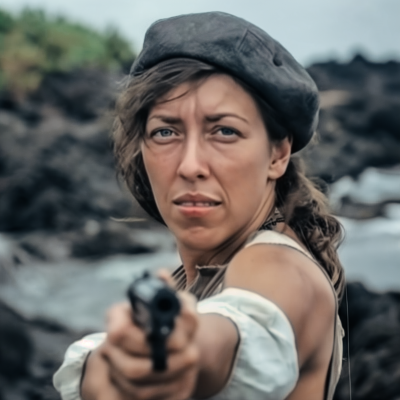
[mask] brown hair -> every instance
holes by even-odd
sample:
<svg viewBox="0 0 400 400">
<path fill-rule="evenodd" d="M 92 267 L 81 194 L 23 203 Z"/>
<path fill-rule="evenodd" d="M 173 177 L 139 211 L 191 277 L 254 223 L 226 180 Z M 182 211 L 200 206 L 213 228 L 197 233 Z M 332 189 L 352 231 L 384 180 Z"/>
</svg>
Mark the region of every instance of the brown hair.
<svg viewBox="0 0 400 400">
<path fill-rule="evenodd" d="M 164 61 L 138 76 L 129 77 L 126 86 L 116 104 L 116 116 L 113 129 L 114 147 L 119 172 L 133 195 L 146 212 L 157 221 L 164 222 L 157 208 L 140 150 L 140 145 L 145 133 L 145 128 L 149 112 L 156 101 L 181 84 L 187 82 L 198 82 L 215 73 L 224 73 L 223 70 L 197 60 L 176 58 Z M 312 181 L 305 176 L 299 157 L 292 156 L 284 175 L 276 181 L 276 205 L 284 217 L 287 224 L 291 227 L 327 273 L 335 287 L 339 299 L 342 298 L 344 287 L 344 273 L 337 254 L 337 248 L 343 237 L 341 224 L 330 214 L 326 196 L 322 193 Z M 264 120 L 270 140 L 278 142 L 291 135 L 277 111 L 273 110 L 257 91 L 237 78 L 233 77 L 254 99 Z"/>
</svg>

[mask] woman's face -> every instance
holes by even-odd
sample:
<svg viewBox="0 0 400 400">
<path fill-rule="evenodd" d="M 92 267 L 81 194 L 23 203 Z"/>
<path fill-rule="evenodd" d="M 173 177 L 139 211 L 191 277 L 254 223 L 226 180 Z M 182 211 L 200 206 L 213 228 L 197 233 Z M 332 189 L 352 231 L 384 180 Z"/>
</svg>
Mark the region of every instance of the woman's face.
<svg viewBox="0 0 400 400">
<path fill-rule="evenodd" d="M 274 179 L 274 152 L 268 139 L 266 129 L 255 102 L 249 94 L 229 76 L 218 74 L 210 77 L 199 84 L 186 83 L 171 91 L 152 108 L 148 117 L 145 137 L 142 147 L 144 163 L 159 211 L 165 222 L 177 239 L 179 245 L 188 249 L 203 250 L 215 249 L 236 238 L 252 231 L 262 224 L 273 204 Z"/>
</svg>

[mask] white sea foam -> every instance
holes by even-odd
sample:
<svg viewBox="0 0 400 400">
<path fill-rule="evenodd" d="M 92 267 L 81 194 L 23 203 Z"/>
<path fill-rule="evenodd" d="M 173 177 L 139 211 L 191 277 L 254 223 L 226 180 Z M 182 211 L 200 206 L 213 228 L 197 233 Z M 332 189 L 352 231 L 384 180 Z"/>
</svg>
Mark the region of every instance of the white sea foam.
<svg viewBox="0 0 400 400">
<path fill-rule="evenodd" d="M 180 260 L 176 252 L 160 252 L 160 253 L 131 256 L 117 256 L 106 258 L 99 262 L 86 262 L 78 260 L 71 260 L 59 263 L 34 264 L 14 270 L 13 279 L 7 282 L 0 282 L 0 298 L 27 318 L 46 318 L 60 323 L 76 330 L 99 330 L 104 328 L 103 324 L 105 312 L 113 303 L 126 300 L 126 291 L 130 282 L 145 270 L 154 271 L 160 268 L 172 269 L 179 265 Z"/>
<path fill-rule="evenodd" d="M 396 167 L 391 169 L 386 169 L 368 168 L 355 180 L 348 176 L 342 178 L 330 186 L 330 200 L 333 206 L 337 206 L 343 197 L 348 197 L 356 203 L 369 204 L 375 204 L 387 201 L 400 201 L 400 167 Z"/>
</svg>

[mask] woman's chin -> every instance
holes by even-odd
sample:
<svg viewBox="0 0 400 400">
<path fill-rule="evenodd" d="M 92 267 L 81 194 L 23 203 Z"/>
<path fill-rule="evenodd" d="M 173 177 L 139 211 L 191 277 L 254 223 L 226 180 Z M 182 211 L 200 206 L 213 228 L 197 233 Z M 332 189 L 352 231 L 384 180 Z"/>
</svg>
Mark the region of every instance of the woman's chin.
<svg viewBox="0 0 400 400">
<path fill-rule="evenodd" d="M 195 228 L 187 229 L 179 233 L 176 237 L 182 246 L 192 250 L 205 251 L 214 249 L 221 245 L 224 240 L 224 235 L 214 229 L 200 227 Z"/>
</svg>

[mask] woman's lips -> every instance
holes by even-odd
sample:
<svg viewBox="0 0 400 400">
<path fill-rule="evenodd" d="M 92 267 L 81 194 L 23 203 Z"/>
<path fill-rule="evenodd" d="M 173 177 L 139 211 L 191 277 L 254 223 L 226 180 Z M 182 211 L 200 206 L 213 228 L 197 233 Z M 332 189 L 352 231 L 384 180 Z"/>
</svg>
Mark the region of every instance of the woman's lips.
<svg viewBox="0 0 400 400">
<path fill-rule="evenodd" d="M 203 217 L 210 213 L 216 209 L 222 204 L 219 200 L 214 197 L 204 193 L 185 193 L 177 197 L 172 201 L 177 207 L 180 213 L 187 217 L 195 218 L 199 217 Z"/>
<path fill-rule="evenodd" d="M 184 201 L 182 202 L 178 202 L 174 203 L 178 206 L 178 209 L 184 216 L 189 217 L 203 217 L 216 209 L 221 203 L 208 201 Z"/>
<path fill-rule="evenodd" d="M 176 204 L 183 207 L 212 207 L 218 205 L 218 203 L 217 202 L 203 201 L 195 201 L 197 202 L 191 201 L 187 201 L 178 203 Z"/>
</svg>

